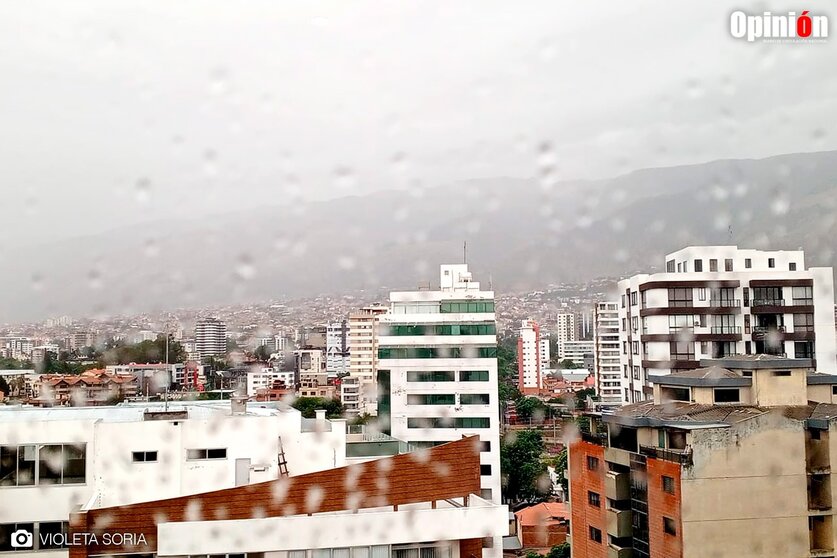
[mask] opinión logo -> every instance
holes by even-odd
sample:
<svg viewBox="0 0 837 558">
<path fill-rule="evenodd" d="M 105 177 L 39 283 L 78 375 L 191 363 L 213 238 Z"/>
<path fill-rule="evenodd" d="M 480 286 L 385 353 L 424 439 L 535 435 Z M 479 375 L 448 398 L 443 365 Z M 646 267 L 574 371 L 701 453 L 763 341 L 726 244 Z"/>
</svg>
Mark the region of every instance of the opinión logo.
<svg viewBox="0 0 837 558">
<path fill-rule="evenodd" d="M 829 18 L 825 15 L 812 15 L 809 10 L 804 10 L 798 15 L 795 11 L 790 11 L 785 14 L 776 14 L 766 11 L 761 14 L 749 14 L 743 11 L 735 11 L 730 16 L 730 34 L 737 39 L 745 39 L 749 42 L 760 40 L 764 42 L 824 42 L 829 36 Z"/>
</svg>

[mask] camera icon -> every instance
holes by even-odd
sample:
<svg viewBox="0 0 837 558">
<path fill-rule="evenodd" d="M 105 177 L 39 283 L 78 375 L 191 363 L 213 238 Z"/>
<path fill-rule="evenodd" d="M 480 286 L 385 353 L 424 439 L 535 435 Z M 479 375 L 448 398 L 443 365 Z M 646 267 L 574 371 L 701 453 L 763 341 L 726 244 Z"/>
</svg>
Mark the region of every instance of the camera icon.
<svg viewBox="0 0 837 558">
<path fill-rule="evenodd" d="M 31 548 L 33 545 L 33 534 L 25 529 L 18 529 L 11 534 L 11 548 Z"/>
</svg>

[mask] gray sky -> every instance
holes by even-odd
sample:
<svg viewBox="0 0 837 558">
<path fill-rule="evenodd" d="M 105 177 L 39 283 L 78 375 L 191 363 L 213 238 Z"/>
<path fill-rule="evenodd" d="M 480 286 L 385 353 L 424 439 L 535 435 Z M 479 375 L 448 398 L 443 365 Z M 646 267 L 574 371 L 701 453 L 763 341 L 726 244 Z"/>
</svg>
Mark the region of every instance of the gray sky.
<svg viewBox="0 0 837 558">
<path fill-rule="evenodd" d="M 562 2 L 205 2 L 46 2 L 17 0 L 0 3 L 0 196 L 4 208 L 0 235 L 16 244 L 70 237 L 163 218 L 209 215 L 273 202 L 280 208 L 298 198 L 319 199 L 420 184 L 433 186 L 474 177 L 535 175 L 540 144 L 548 143 L 560 178 L 609 176 L 644 167 L 837 148 L 833 125 L 837 118 L 836 36 L 825 45 L 751 44 L 729 37 L 729 3 L 718 1 L 682 3 L 647 1 L 602 5 Z M 799 4 L 741 4 L 742 9 L 800 9 Z"/>
</svg>

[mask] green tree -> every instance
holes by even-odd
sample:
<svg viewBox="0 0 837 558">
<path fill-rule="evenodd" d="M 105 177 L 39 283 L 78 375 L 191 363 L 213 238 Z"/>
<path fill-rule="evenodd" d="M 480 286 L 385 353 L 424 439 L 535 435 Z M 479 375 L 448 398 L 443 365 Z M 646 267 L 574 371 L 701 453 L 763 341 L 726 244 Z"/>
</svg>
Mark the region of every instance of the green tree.
<svg viewBox="0 0 837 558">
<path fill-rule="evenodd" d="M 260 361 L 265 362 L 270 359 L 270 354 L 269 350 L 266 345 L 258 346 L 254 352 L 254 357 Z"/>
<path fill-rule="evenodd" d="M 534 430 L 523 430 L 515 433 L 506 434 L 501 441 L 501 471 L 507 500 L 511 502 L 536 502 L 541 500 L 549 494 L 550 488 L 546 463 L 541 460 L 541 456 L 544 452 L 545 445 L 541 434 Z"/>
<path fill-rule="evenodd" d="M 561 484 L 565 497 L 569 494 L 568 479 L 564 477 L 564 473 L 567 469 L 568 463 L 568 451 L 565 446 L 555 458 L 553 462 L 553 466 Z"/>
<path fill-rule="evenodd" d="M 340 418 L 343 413 L 343 407 L 339 400 L 316 397 L 298 397 L 291 405 L 301 412 L 303 417 L 308 418 L 315 418 L 315 410 L 326 409 L 326 418 Z"/>
<path fill-rule="evenodd" d="M 547 415 L 547 407 L 540 399 L 533 397 L 520 397 L 516 402 L 516 410 L 518 418 L 524 421 L 542 422 Z"/>
<path fill-rule="evenodd" d="M 352 425 L 366 425 L 370 423 L 375 417 L 367 413 L 362 413 L 352 419 L 350 423 Z"/>
<path fill-rule="evenodd" d="M 565 359 L 558 362 L 559 368 L 566 369 L 579 369 L 584 368 L 569 359 Z"/>
<path fill-rule="evenodd" d="M 569 542 L 565 542 L 558 545 L 553 546 L 550 550 L 546 557 L 547 558 L 570 558 L 571 555 Z"/>
<path fill-rule="evenodd" d="M 576 409 L 581 410 L 586 407 L 586 401 L 588 396 L 595 400 L 597 399 L 595 389 L 591 388 L 588 388 L 577 391 L 575 394 L 575 405 Z"/>
</svg>

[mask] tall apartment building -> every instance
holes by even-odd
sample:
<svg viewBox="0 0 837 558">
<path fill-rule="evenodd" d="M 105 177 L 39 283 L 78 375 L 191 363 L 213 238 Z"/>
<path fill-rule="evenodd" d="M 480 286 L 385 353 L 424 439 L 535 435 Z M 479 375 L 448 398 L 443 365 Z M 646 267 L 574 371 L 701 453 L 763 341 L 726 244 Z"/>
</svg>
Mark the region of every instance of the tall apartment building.
<svg viewBox="0 0 837 558">
<path fill-rule="evenodd" d="M 702 368 L 676 371 L 652 378 L 654 399 L 621 407 L 611 414 L 591 416 L 591 431 L 569 446 L 572 551 L 574 558 L 612 557 L 685 557 L 835 556 L 837 537 L 831 463 L 837 463 L 837 445 L 830 442 L 837 434 L 837 376 L 815 373 L 812 360 L 766 355 L 742 355 L 701 361 Z"/>
<path fill-rule="evenodd" d="M 558 352 L 558 356 L 563 359 L 564 358 L 564 344 L 569 341 L 575 341 L 577 337 L 575 314 L 569 313 L 559 313 L 556 318 L 556 328 L 554 334 L 556 340 Z"/>
<path fill-rule="evenodd" d="M 507 529 L 507 507 L 480 499 L 479 448 L 475 438 L 458 440 L 419 456 L 411 455 L 407 446 L 389 438 L 371 445 L 361 434 L 347 434 L 345 420 L 327 421 L 323 410 L 310 420 L 283 403 L 245 404 L 239 398 L 231 402 L 202 402 L 86 408 L 29 409 L 0 407 L 0 454 L 0 550 L 23 558 L 38 557 L 69 558 L 143 556 L 175 557 L 200 555 L 293 558 L 391 558 L 418 555 L 428 558 L 462 558 L 480 555 L 486 537 L 500 537 Z M 370 529 L 372 523 L 386 528 Z"/>
<path fill-rule="evenodd" d="M 594 368 L 595 388 L 601 402 L 605 404 L 620 404 L 622 399 L 621 374 L 619 320 L 618 302 L 598 302 L 594 308 Z"/>
<path fill-rule="evenodd" d="M 391 312 L 380 316 L 378 383 L 378 420 L 387 433 L 413 444 L 432 446 L 470 435 L 478 435 L 482 444 L 481 461 L 481 485 L 483 497 L 500 503 L 499 415 L 496 328 L 493 291 L 483 291 L 468 271 L 466 264 L 440 266 L 440 289 L 405 292 L 391 292 Z M 495 549 L 500 552 L 501 542 L 496 540 Z"/>
<path fill-rule="evenodd" d="M 349 352 L 348 348 L 349 334 L 349 324 L 347 320 L 327 324 L 326 339 L 326 370 L 329 377 L 334 377 L 345 374 L 349 372 Z"/>
<path fill-rule="evenodd" d="M 651 396 L 649 377 L 697 367 L 701 358 L 717 358 L 738 354 L 770 354 L 814 359 L 820 372 L 837 373 L 837 342 L 833 317 L 834 297 L 832 268 L 805 268 L 803 251 L 765 251 L 741 249 L 735 246 L 704 246 L 685 248 L 666 256 L 666 273 L 636 275 L 618 283 L 621 296 L 619 309 L 622 376 L 622 402 L 637 402 Z"/>
<path fill-rule="evenodd" d="M 570 360 L 575 366 L 588 368 L 592 370 L 592 359 L 594 359 L 595 344 L 593 340 L 574 340 L 561 343 L 562 353 L 561 360 Z"/>
<path fill-rule="evenodd" d="M 349 375 L 359 380 L 358 396 L 354 398 L 350 408 L 351 412 L 365 412 L 376 415 L 377 399 L 375 394 L 377 381 L 377 365 L 378 337 L 377 332 L 379 317 L 388 311 L 388 306 L 378 305 L 370 305 L 351 313 L 348 320 L 349 324 L 348 344 L 349 354 Z"/>
<path fill-rule="evenodd" d="M 198 319 L 195 328 L 195 345 L 196 351 L 201 359 L 209 357 L 223 357 L 226 353 L 226 324 L 218 318 L 210 317 Z"/>
<path fill-rule="evenodd" d="M 518 339 L 518 387 L 521 392 L 536 392 L 544 387 L 543 378 L 549 366 L 549 339 L 548 334 L 542 333 L 540 326 L 532 319 L 522 321 Z"/>
<path fill-rule="evenodd" d="M 298 349 L 293 352 L 295 366 L 296 382 L 301 385 L 310 386 L 327 385 L 327 376 L 323 352 L 319 349 Z"/>
</svg>

